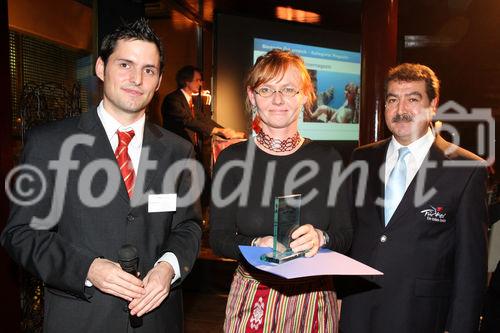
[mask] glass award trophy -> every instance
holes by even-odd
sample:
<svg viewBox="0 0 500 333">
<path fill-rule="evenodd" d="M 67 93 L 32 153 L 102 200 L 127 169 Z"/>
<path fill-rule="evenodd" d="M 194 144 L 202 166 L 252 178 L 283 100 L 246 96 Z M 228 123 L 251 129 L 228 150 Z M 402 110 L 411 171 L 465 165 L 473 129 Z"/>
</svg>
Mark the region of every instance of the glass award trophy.
<svg viewBox="0 0 500 333">
<path fill-rule="evenodd" d="M 292 233 L 300 226 L 300 216 L 301 194 L 295 194 L 293 195 L 275 197 L 274 204 L 274 223 L 273 246 L 273 251 L 265 254 L 261 256 L 261 260 L 279 264 L 300 257 L 304 256 L 306 251 L 299 252 L 295 252 L 290 248 L 290 244 L 293 240 L 291 237 Z"/>
</svg>

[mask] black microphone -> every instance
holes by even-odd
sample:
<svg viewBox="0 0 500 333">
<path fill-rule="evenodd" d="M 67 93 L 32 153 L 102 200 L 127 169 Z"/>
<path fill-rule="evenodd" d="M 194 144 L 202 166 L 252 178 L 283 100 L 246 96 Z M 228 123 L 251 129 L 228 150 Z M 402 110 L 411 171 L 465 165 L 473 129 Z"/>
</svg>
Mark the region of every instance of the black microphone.
<svg viewBox="0 0 500 333">
<path fill-rule="evenodd" d="M 118 253 L 118 261 L 122 269 L 126 272 L 131 274 L 137 278 L 138 265 L 139 261 L 138 251 L 136 247 L 130 244 L 126 244 L 121 247 Z M 142 326 L 143 322 L 141 317 L 133 316 L 129 314 L 129 318 L 131 327 L 136 328 Z"/>
</svg>

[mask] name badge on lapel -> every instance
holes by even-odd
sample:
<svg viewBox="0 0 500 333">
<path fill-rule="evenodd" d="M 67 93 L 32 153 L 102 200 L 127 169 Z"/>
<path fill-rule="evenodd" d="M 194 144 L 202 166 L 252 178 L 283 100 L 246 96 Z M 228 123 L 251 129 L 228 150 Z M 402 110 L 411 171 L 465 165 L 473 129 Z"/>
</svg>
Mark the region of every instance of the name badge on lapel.
<svg viewBox="0 0 500 333">
<path fill-rule="evenodd" d="M 165 212 L 176 212 L 176 206 L 177 196 L 174 192 L 173 194 L 153 194 L 148 196 L 148 213 Z"/>
</svg>

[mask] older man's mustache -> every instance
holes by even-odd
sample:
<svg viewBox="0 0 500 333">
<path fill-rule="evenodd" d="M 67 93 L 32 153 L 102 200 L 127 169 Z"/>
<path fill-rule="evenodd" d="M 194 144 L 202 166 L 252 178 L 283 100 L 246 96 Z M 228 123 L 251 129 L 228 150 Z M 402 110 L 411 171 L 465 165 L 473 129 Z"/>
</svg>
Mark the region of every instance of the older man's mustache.
<svg viewBox="0 0 500 333">
<path fill-rule="evenodd" d="M 413 122 L 414 120 L 414 116 L 408 113 L 404 113 L 400 114 L 396 114 L 392 119 L 392 122 L 396 123 L 401 122 Z"/>
</svg>

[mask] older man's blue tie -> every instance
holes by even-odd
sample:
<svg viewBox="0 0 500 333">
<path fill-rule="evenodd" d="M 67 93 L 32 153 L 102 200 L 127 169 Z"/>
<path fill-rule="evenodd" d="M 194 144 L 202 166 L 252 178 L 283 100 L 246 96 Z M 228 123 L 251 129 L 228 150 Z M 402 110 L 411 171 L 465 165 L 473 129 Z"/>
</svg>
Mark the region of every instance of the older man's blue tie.
<svg viewBox="0 0 500 333">
<path fill-rule="evenodd" d="M 405 156 L 410 153 L 409 147 L 403 147 L 399 149 L 399 154 L 398 159 L 395 166 L 391 172 L 389 176 L 388 181 L 385 188 L 385 200 L 384 209 L 385 225 L 387 225 L 404 195 L 406 188 L 406 178 L 407 168 L 405 160 Z"/>
</svg>

